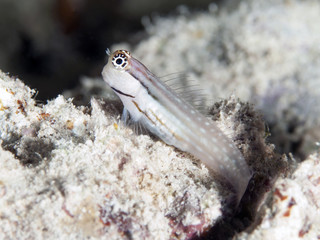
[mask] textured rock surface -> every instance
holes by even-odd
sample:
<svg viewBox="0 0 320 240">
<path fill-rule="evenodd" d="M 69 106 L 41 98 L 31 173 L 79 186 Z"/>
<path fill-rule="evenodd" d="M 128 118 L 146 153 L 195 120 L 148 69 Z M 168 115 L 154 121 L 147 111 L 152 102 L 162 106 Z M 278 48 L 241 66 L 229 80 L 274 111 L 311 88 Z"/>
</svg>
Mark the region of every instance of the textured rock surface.
<svg viewBox="0 0 320 240">
<path fill-rule="evenodd" d="M 154 141 L 148 136 L 135 134 L 128 128 L 121 126 L 116 114 L 106 114 L 108 105 L 103 105 L 94 99 L 91 103 L 92 107 L 90 114 L 86 113 L 90 110 L 83 107 L 74 107 L 71 102 L 60 96 L 44 105 L 37 105 L 32 96 L 35 92 L 31 90 L 18 80 L 13 80 L 1 73 L 0 87 L 1 93 L 0 129 L 1 133 L 0 174 L 1 191 L 0 206 L 0 239 L 81 238 L 92 237 L 140 239 L 146 237 L 150 239 L 167 239 L 176 234 L 182 238 L 202 231 L 211 226 L 220 215 L 221 197 L 218 190 L 222 186 L 217 186 L 212 176 L 204 166 L 190 157 L 159 141 Z"/>
<path fill-rule="evenodd" d="M 233 196 L 230 190 L 210 173 L 207 168 L 191 156 L 177 150 L 147 135 L 135 134 L 130 128 L 122 126 L 113 100 L 106 103 L 92 99 L 91 108 L 76 107 L 68 100 L 61 96 L 45 104 L 37 104 L 33 97 L 35 91 L 31 90 L 19 80 L 11 79 L 1 72 L 0 87 L 0 129 L 1 135 L 0 164 L 0 183 L 1 187 L 0 208 L 0 238 L 29 238 L 73 238 L 98 237 L 117 239 L 127 238 L 168 239 L 174 237 L 181 239 L 187 239 L 211 228 L 217 220 L 225 217 L 224 212 L 230 214 L 230 209 L 225 204 L 226 200 Z M 281 159 L 273 153 L 273 147 L 264 143 L 264 126 L 259 114 L 255 114 L 250 105 L 241 103 L 234 98 L 215 104 L 211 111 L 211 116 L 225 133 L 236 142 L 255 173 L 250 189 L 242 204 L 246 208 L 254 209 L 257 201 L 257 192 L 266 191 L 271 187 L 263 188 L 264 182 L 274 178 L 285 165 L 285 158 Z M 239 230 L 245 228 L 246 224 L 234 226 Z M 267 167 L 269 174 L 264 174 Z"/>
<path fill-rule="evenodd" d="M 271 128 L 273 141 L 281 152 L 293 151 L 295 157 L 301 159 L 315 148 L 314 142 L 319 140 L 319 110 L 320 94 L 319 49 L 320 31 L 318 26 L 320 5 L 318 1 L 266 1 L 243 1 L 231 12 L 222 11 L 218 13 L 212 4 L 211 11 L 193 14 L 186 13 L 177 17 L 155 19 L 151 25 L 145 21 L 150 37 L 133 49 L 133 54 L 159 76 L 187 70 L 187 75 L 207 91 L 208 96 L 227 98 L 216 103 L 210 109 L 211 118 L 217 121 L 222 130 L 235 141 L 254 173 L 238 212 L 231 215 L 224 203 L 231 193 L 200 162 L 148 135 L 136 134 L 128 127 L 122 126 L 119 120 L 121 105 L 109 92 L 97 93 L 107 98 L 105 102 L 92 99 L 90 108 L 81 106 L 77 107 L 61 96 L 45 104 L 37 104 L 34 98 L 35 92 L 19 81 L 0 73 L 0 239 L 55 239 L 59 238 L 72 239 L 96 238 L 113 239 L 152 239 L 187 238 L 212 227 L 206 238 L 213 239 L 315 239 L 320 238 L 319 227 L 319 157 L 316 153 L 303 162 L 275 154 L 274 146 L 266 143 L 267 136 L 262 119 L 250 105 L 242 103 L 234 97 L 228 98 L 232 93 L 244 100 L 253 101 L 263 113 Z M 96 87 L 101 88 L 101 83 L 89 79 L 82 81 L 86 89 L 76 90 L 76 95 L 87 104 Z M 131 48 L 126 43 L 113 48 Z"/>
<path fill-rule="evenodd" d="M 313 154 L 302 163 L 300 165 L 290 178 L 281 178 L 276 181 L 272 195 L 268 206 L 263 206 L 261 211 L 263 212 L 262 219 L 257 218 L 258 226 L 254 225 L 248 232 L 240 235 L 235 239 L 245 239 L 249 240 L 258 239 L 264 240 L 271 239 L 320 239 L 320 161 L 319 154 Z"/>
<path fill-rule="evenodd" d="M 206 95 L 215 99 L 228 97 L 232 92 L 241 99 L 254 103 L 256 108 L 260 109 L 271 131 L 268 141 L 275 143 L 277 151 L 287 153 L 292 152 L 296 162 L 290 159 L 288 167 L 293 169 L 312 152 L 319 151 L 315 143 L 320 139 L 319 105 L 320 101 L 320 56 L 320 28 L 314 23 L 319 21 L 320 5 L 318 1 L 270 1 L 242 1 L 239 6 L 229 11 L 222 9 L 218 12 L 212 4 L 210 13 L 186 14 L 177 17 L 146 20 L 145 25 L 150 37 L 131 50 L 133 54 L 159 76 L 171 73 L 183 71 L 206 91 Z M 268 155 L 259 158 L 259 145 L 251 143 L 252 148 L 247 151 L 256 161 L 249 161 L 255 172 L 253 184 L 248 188 L 253 191 L 245 197 L 249 202 L 238 216 L 253 216 L 254 223 L 240 239 L 277 239 L 283 237 L 313 239 L 319 236 L 318 227 L 305 218 L 309 215 L 319 214 L 319 208 L 311 198 L 305 200 L 305 191 L 295 191 L 294 199 L 304 199 L 297 205 L 306 212 L 281 218 L 291 204 L 289 199 L 282 204 L 270 200 L 274 194 L 270 194 L 270 188 L 275 193 L 283 181 L 289 189 L 304 189 L 304 183 L 290 177 L 278 180 L 274 188 L 274 176 L 279 174 L 279 168 L 284 174 L 289 172 L 280 156 L 278 161 L 268 161 Z M 234 216 L 234 220 L 221 223 L 219 238 L 225 240 L 228 232 L 246 220 Z M 319 176 L 318 170 L 310 168 L 309 176 L 313 175 L 316 180 Z M 114 48 L 131 48 L 127 44 L 114 46 Z M 309 157 L 308 163 L 314 161 L 315 157 Z M 267 225 L 259 225 L 259 220 L 263 221 Z M 294 231 L 290 231 L 292 225 L 296 224 Z M 301 173 L 303 165 L 296 170 Z M 253 129 L 249 128 L 246 132 L 250 133 Z M 278 164 L 278 169 L 272 164 Z M 273 227 L 266 227 L 269 223 Z M 314 219 L 317 224 L 319 219 Z M 302 234 L 307 230 L 308 234 Z"/>
<path fill-rule="evenodd" d="M 184 239 L 210 228 L 221 215 L 221 205 L 231 192 L 223 186 L 219 184 L 203 165 L 192 157 L 146 135 L 137 135 L 130 129 L 121 125 L 115 108 L 110 104 L 105 104 L 93 99 L 91 103 L 92 108 L 76 107 L 68 100 L 61 96 L 43 105 L 37 105 L 32 96 L 36 93 L 18 80 L 11 79 L 1 72 L 0 89 L 1 93 L 0 130 L 1 134 L 0 169 L 1 194 L 0 201 L 1 216 L 0 233 L 1 239 L 18 238 L 68 238 L 103 237 L 107 239 L 114 238 L 132 238 L 167 239 L 174 236 Z M 235 120 L 232 116 L 239 113 L 236 100 L 231 100 L 231 111 L 224 113 L 217 108 L 215 118 L 220 120 L 219 125 L 233 137 L 237 139 Z M 239 129 L 245 125 L 237 123 Z"/>
</svg>

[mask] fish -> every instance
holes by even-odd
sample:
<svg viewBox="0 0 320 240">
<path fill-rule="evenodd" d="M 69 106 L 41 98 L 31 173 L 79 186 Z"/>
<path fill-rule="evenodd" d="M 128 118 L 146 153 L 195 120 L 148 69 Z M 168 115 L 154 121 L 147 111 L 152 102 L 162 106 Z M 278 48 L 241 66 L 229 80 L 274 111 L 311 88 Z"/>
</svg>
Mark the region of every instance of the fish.
<svg viewBox="0 0 320 240">
<path fill-rule="evenodd" d="M 129 51 L 125 50 L 117 50 L 112 54 L 109 53 L 108 63 L 103 68 L 102 75 L 104 80 L 118 96 L 124 105 L 123 117 L 129 113 L 130 117 L 134 122 L 138 122 L 151 132 L 162 140 L 167 144 L 189 153 L 198 159 L 222 179 L 226 181 L 235 195 L 236 206 L 238 205 L 242 197 L 245 192 L 252 174 L 243 156 L 232 140 L 227 137 L 220 129 L 215 122 L 203 115 L 195 108 L 163 82 L 144 65 L 138 60 L 133 57 Z"/>
</svg>

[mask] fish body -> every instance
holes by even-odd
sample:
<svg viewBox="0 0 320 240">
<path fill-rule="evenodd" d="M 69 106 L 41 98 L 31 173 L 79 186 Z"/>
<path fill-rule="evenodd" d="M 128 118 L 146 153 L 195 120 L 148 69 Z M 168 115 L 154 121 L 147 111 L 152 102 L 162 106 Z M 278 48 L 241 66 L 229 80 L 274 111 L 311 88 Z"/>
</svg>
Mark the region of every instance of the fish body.
<svg viewBox="0 0 320 240">
<path fill-rule="evenodd" d="M 102 71 L 103 78 L 119 97 L 124 105 L 125 111 L 129 112 L 131 117 L 134 121 L 142 123 L 146 128 L 165 142 L 191 154 L 202 161 L 206 166 L 225 179 L 232 185 L 235 193 L 237 204 L 240 201 L 246 189 L 251 176 L 250 171 L 241 153 L 234 144 L 219 128 L 213 121 L 204 116 L 161 81 L 140 62 L 131 56 L 129 52 L 125 50 L 117 50 L 110 56 L 107 64 Z"/>
</svg>

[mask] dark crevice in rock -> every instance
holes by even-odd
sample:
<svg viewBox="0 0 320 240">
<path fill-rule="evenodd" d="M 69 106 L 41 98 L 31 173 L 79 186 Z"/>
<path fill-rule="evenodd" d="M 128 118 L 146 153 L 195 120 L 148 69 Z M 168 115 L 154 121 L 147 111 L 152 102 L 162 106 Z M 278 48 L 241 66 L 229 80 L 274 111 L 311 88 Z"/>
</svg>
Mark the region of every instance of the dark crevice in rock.
<svg viewBox="0 0 320 240">
<path fill-rule="evenodd" d="M 222 209 L 223 215 L 214 225 L 201 239 L 206 240 L 212 239 L 219 240 L 225 240 L 232 239 L 238 233 L 244 231 L 256 222 L 259 217 L 259 213 L 258 209 L 261 202 L 265 201 L 265 193 L 271 191 L 272 184 L 279 175 L 288 173 L 289 168 L 286 156 L 282 156 L 275 152 L 272 144 L 267 143 L 266 136 L 265 125 L 261 115 L 255 110 L 253 106 L 247 103 L 243 103 L 231 98 L 232 99 L 223 100 L 215 104 L 210 111 L 213 119 L 219 121 L 221 112 L 226 113 L 233 123 L 233 130 L 237 133 L 233 140 L 240 149 L 249 166 L 253 173 L 253 175 L 249 183 L 246 191 L 237 209 L 234 209 L 232 205 L 227 205 Z"/>
<path fill-rule="evenodd" d="M 42 161 L 46 159 L 50 159 L 51 153 L 54 147 L 53 143 L 49 139 L 45 138 L 41 139 L 42 138 L 21 137 L 15 133 L 9 140 L 3 141 L 2 146 L 5 150 L 12 152 L 22 165 L 30 167 L 35 167 L 39 165 Z"/>
</svg>

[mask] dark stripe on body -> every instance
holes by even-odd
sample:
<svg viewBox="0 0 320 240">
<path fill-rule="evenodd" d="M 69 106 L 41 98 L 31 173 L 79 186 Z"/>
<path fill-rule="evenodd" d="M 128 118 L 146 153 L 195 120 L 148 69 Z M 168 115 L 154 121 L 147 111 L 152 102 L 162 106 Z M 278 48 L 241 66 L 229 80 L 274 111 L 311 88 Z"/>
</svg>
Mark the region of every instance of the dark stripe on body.
<svg viewBox="0 0 320 240">
<path fill-rule="evenodd" d="M 116 88 L 111 87 L 114 91 L 120 94 L 128 97 L 135 98 L 134 96 L 124 93 L 119 90 L 115 89 Z"/>
</svg>

